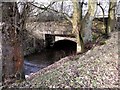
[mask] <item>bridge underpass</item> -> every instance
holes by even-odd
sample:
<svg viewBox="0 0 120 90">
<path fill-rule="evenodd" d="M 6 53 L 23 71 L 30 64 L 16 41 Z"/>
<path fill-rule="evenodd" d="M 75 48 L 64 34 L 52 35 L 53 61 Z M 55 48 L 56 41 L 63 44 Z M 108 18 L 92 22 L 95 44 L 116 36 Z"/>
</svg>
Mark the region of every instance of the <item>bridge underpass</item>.
<svg viewBox="0 0 120 90">
<path fill-rule="evenodd" d="M 57 42 L 61 40 L 67 40 L 72 41 L 76 43 L 76 38 L 74 36 L 64 35 L 57 35 L 45 34 L 45 46 L 48 47 L 48 48 L 53 46 L 55 42 Z"/>
<path fill-rule="evenodd" d="M 50 22 L 33 22 L 33 23 L 31 22 L 26 24 L 26 30 L 34 37 L 38 39 L 41 39 L 41 35 L 45 36 L 44 37 L 45 43 L 44 45 L 49 49 L 47 49 L 39 53 L 31 55 L 31 56 L 25 58 L 26 60 L 25 59 L 26 63 L 25 61 L 26 66 L 26 68 L 28 64 L 29 67 L 29 63 L 31 64 L 32 62 L 32 67 L 34 67 L 34 69 L 28 68 L 27 68 L 26 72 L 28 74 L 35 71 L 39 70 L 57 61 L 66 56 L 75 54 L 77 51 L 78 45 L 77 45 L 75 36 L 72 33 L 72 25 L 68 22 L 56 22 L 52 21 Z"/>
<path fill-rule="evenodd" d="M 50 47 L 51 46 L 56 42 L 60 40 L 69 40 L 75 42 L 76 42 L 76 38 L 75 37 L 72 33 L 72 25 L 68 22 L 63 21 L 59 22 L 49 21 L 51 22 L 35 22 L 27 23 L 26 26 L 27 31 L 29 31 L 33 36 L 38 38 L 39 40 L 41 36 L 41 34 L 44 35 L 45 45 L 46 47 Z"/>
<path fill-rule="evenodd" d="M 48 34 L 45 34 L 46 38 L 46 48 L 44 49 L 40 52 L 29 55 L 25 57 L 24 65 L 25 67 L 25 71 L 26 77 L 29 77 L 29 74 L 35 73 L 36 72 L 54 63 L 62 58 L 64 58 L 64 57 L 76 54 L 77 44 L 74 40 L 73 41 L 69 39 L 71 39 L 71 38 L 67 37 L 56 36 Z M 74 39 L 76 38 L 72 38 L 73 39 Z"/>
<path fill-rule="evenodd" d="M 34 37 L 38 39 L 41 39 L 41 35 L 45 36 L 44 37 L 45 44 L 44 44 L 46 48 L 43 51 L 29 55 L 25 57 L 25 63 L 24 61 L 25 67 L 25 72 L 26 70 L 25 74 L 28 75 L 48 66 L 48 65 L 52 64 L 57 61 L 64 57 L 71 55 L 77 54 L 76 53 L 77 45 L 75 36 L 71 34 L 72 30 L 72 27 L 71 26 L 67 24 L 61 25 L 61 23 L 57 24 L 52 22 L 51 23 L 45 22 L 46 23 L 40 22 L 42 23 L 34 23 L 34 24 L 32 23 L 28 25 L 27 24 L 26 30 Z"/>
</svg>

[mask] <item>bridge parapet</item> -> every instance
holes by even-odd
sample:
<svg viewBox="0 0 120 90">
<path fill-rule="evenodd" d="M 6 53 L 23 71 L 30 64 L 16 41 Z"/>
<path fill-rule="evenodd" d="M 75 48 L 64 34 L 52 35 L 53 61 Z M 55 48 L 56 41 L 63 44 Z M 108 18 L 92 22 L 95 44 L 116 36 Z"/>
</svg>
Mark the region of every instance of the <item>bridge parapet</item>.
<svg viewBox="0 0 120 90">
<path fill-rule="evenodd" d="M 66 21 L 60 22 L 51 21 L 49 22 L 30 22 L 26 24 L 26 29 L 32 33 L 37 35 L 40 34 L 50 34 L 54 35 L 57 34 L 55 35 L 59 34 L 60 36 L 60 34 L 64 35 L 68 35 L 72 33 L 72 25 L 68 22 L 64 22 Z"/>
</svg>

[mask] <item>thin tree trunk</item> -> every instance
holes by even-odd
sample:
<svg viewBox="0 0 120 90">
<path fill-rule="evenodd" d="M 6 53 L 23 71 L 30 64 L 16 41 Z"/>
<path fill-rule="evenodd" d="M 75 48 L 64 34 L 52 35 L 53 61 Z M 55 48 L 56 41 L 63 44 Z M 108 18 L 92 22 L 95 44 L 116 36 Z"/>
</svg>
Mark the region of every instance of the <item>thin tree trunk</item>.
<svg viewBox="0 0 120 90">
<path fill-rule="evenodd" d="M 0 79 L 0 85 L 2 81 L 2 24 L 1 26 L 2 22 L 2 13 L 0 13 L 0 76 L 1 74 Z M 2 12 L 2 3 L 0 1 L 0 12 Z"/>
<path fill-rule="evenodd" d="M 108 0 L 110 1 L 109 4 L 108 17 L 108 19 L 106 29 L 106 35 L 109 35 L 114 28 L 115 26 L 115 19 L 116 21 L 115 14 L 115 9 L 117 2 L 116 0 Z"/>
<path fill-rule="evenodd" d="M 84 1 L 82 0 L 82 2 L 79 2 L 79 6 L 80 12 L 80 20 L 82 20 L 82 10 Z"/>
<path fill-rule="evenodd" d="M 103 7 L 99 4 L 100 7 L 102 11 L 103 17 L 103 32 L 101 33 L 105 34 L 106 33 L 105 30 L 105 17 L 104 19 L 105 13 Z"/>
<path fill-rule="evenodd" d="M 2 31 L 1 33 L 2 30 L 0 25 L 0 76 L 1 74 L 0 79 L 0 84 L 2 81 Z M 1 21 L 0 20 L 0 22 L 1 22 Z"/>
</svg>

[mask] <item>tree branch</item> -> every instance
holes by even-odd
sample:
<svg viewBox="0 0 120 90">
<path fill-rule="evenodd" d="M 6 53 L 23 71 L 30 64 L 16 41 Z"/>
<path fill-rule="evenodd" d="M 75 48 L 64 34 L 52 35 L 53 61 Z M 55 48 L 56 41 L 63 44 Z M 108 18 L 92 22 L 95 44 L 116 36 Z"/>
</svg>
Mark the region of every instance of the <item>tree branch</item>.
<svg viewBox="0 0 120 90">
<path fill-rule="evenodd" d="M 59 13 L 63 15 L 72 23 L 72 19 L 70 18 L 68 14 L 61 12 L 58 11 L 54 9 L 50 8 L 48 8 L 56 2 L 53 2 L 53 3 L 47 6 L 48 7 L 43 6 L 45 7 L 40 7 L 31 3 L 29 3 L 35 7 L 40 8 L 38 9 L 45 10 L 42 12 L 49 10 L 53 11 L 54 12 Z"/>
<path fill-rule="evenodd" d="M 53 11 L 57 13 L 59 13 L 65 16 L 67 20 L 68 19 L 71 23 L 73 22 L 71 18 L 70 18 L 68 14 L 61 12 L 58 11 L 54 9 L 48 8 L 48 9 Z"/>
</svg>

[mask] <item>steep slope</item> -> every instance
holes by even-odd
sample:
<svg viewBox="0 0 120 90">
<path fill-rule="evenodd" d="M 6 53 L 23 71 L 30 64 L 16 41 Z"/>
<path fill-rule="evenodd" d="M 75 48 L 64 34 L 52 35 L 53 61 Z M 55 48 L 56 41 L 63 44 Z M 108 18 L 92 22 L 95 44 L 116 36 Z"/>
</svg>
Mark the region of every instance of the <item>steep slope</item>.
<svg viewBox="0 0 120 90">
<path fill-rule="evenodd" d="M 9 87 L 15 87 L 15 86 L 27 88 L 39 88 L 43 87 L 58 88 L 68 88 L 89 87 L 106 88 L 110 87 L 108 88 L 118 87 L 119 82 L 118 81 L 118 42 L 118 33 L 120 33 L 120 32 L 114 31 L 116 32 L 112 32 L 111 37 L 107 40 L 105 42 L 106 44 L 99 46 L 97 46 L 91 50 L 82 55 L 77 55 L 73 57 L 73 56 L 68 57 L 64 58 L 57 62 L 38 72 L 34 75 L 31 75 L 32 79 L 31 80 L 29 79 L 26 81 L 18 85 L 14 84 L 11 86 Z"/>
</svg>

